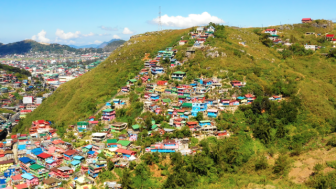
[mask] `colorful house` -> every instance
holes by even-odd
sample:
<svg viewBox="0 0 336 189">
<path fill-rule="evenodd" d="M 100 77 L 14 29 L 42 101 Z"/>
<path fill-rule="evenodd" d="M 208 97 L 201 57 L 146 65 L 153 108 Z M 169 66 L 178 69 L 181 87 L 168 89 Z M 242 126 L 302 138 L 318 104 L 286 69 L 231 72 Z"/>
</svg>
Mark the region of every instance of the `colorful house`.
<svg viewBox="0 0 336 189">
<path fill-rule="evenodd" d="M 138 81 L 135 79 L 131 79 L 127 81 L 127 85 L 133 85 Z"/>
<path fill-rule="evenodd" d="M 12 159 L 13 160 L 0 161 L 0 173 L 2 173 L 8 169 L 8 168 L 14 164 L 14 160 Z"/>
<path fill-rule="evenodd" d="M 218 115 L 218 110 L 216 109 L 208 109 L 207 112 L 207 116 L 213 118 L 217 117 Z"/>
<path fill-rule="evenodd" d="M 177 152 L 179 147 L 178 143 L 175 142 L 175 140 L 165 140 L 161 143 L 158 143 L 151 145 L 150 150 L 152 152 L 169 153 Z"/>
<path fill-rule="evenodd" d="M 84 176 L 82 176 L 75 180 L 76 189 L 91 189 L 93 187 L 94 181 L 89 179 Z"/>
<path fill-rule="evenodd" d="M 29 169 L 30 171 L 29 172 L 33 175 L 38 178 L 39 181 L 43 181 L 41 180 L 48 177 L 49 170 L 44 167 L 44 166 L 38 164 L 34 164 L 30 166 Z"/>
<path fill-rule="evenodd" d="M 205 112 L 207 109 L 207 105 L 206 103 L 202 103 L 198 102 L 199 103 L 192 103 L 192 110 L 191 112 L 192 116 L 197 116 L 197 113 L 200 112 Z"/>
<path fill-rule="evenodd" d="M 121 156 L 128 158 L 132 156 L 135 156 L 136 154 L 136 152 L 134 151 L 124 149 L 120 148 L 118 148 L 118 150 L 117 148 L 115 152 L 119 155 L 123 155 Z"/>
<path fill-rule="evenodd" d="M 106 121 L 110 121 L 114 119 L 115 119 L 115 114 L 116 114 L 114 109 L 109 109 L 111 108 L 107 109 L 106 109 L 102 111 L 102 117 L 101 119 Z"/>
<path fill-rule="evenodd" d="M 186 75 L 186 73 L 181 71 L 177 71 L 172 74 L 172 79 L 182 80 Z"/>
<path fill-rule="evenodd" d="M 80 121 L 78 122 L 77 123 L 77 128 L 79 132 L 82 132 L 88 129 L 89 123 L 90 122 L 84 121 Z"/>
<path fill-rule="evenodd" d="M 207 126 L 211 126 L 211 121 L 209 120 L 203 120 L 199 122 L 199 125 L 202 127 Z"/>
<path fill-rule="evenodd" d="M 158 94 L 150 94 L 150 97 L 151 101 L 158 101 L 160 97 L 160 95 Z"/>
<path fill-rule="evenodd" d="M 33 188 L 35 186 L 39 185 L 39 180 L 36 176 L 35 178 L 31 173 L 25 173 L 21 175 L 23 179 L 24 179 L 26 184 L 27 184 L 29 188 Z"/>
</svg>

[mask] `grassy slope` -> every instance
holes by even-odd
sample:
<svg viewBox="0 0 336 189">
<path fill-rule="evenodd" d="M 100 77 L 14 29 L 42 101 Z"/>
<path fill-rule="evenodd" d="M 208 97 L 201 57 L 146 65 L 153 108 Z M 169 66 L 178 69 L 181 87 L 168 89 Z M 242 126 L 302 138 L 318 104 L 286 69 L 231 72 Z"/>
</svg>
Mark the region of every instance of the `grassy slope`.
<svg viewBox="0 0 336 189">
<path fill-rule="evenodd" d="M 52 96 L 45 100 L 41 106 L 40 106 L 24 120 L 24 126 L 27 128 L 33 120 L 40 119 L 54 120 L 59 125 L 62 121 L 66 124 L 72 124 L 79 120 L 86 118 L 94 113 L 96 109 L 117 92 L 120 88 L 126 84 L 126 80 L 138 73 L 143 66 L 143 62 L 141 60 L 146 52 L 156 53 L 159 50 L 171 45 L 172 41 L 177 41 L 181 35 L 188 30 L 178 30 L 176 31 L 170 31 L 158 34 L 138 37 L 130 40 L 129 42 L 137 41 L 136 44 L 125 46 L 114 51 L 107 60 L 102 63 L 96 68 L 74 80 L 68 82 L 62 85 Z M 117 59 L 116 63 L 113 62 Z"/>
<path fill-rule="evenodd" d="M 253 33 L 251 29 L 240 29 L 226 28 L 228 35 L 227 42 L 216 40 L 210 41 L 211 46 L 216 47 L 219 53 L 225 52 L 228 57 L 208 58 L 204 58 L 205 51 L 198 51 L 193 64 L 185 66 L 179 69 L 193 75 L 193 77 L 197 77 L 208 74 L 216 76 L 226 76 L 221 70 L 228 70 L 230 79 L 245 79 L 249 84 L 254 83 L 260 84 L 265 93 L 278 79 L 286 81 L 293 80 L 297 82 L 297 93 L 301 96 L 303 103 L 305 117 L 303 122 L 307 124 L 315 123 L 323 127 L 325 120 L 336 117 L 335 104 L 329 99 L 336 98 L 336 92 L 335 83 L 336 77 L 335 73 L 336 65 L 334 61 L 321 56 L 317 53 L 308 57 L 294 57 L 283 61 L 274 48 L 267 48 L 259 42 L 259 36 Z M 62 122 L 70 124 L 87 117 L 93 113 L 95 108 L 91 108 L 101 104 L 111 96 L 122 86 L 123 86 L 128 78 L 134 76 L 129 73 L 137 73 L 143 64 L 140 60 L 146 52 L 154 52 L 169 46 L 188 30 L 180 30 L 158 36 L 145 36 L 130 40 L 131 42 L 138 41 L 136 44 L 117 49 L 106 61 L 90 72 L 75 80 L 69 82 L 61 86 L 54 95 L 48 99 L 25 120 L 24 125 L 28 127 L 33 119 L 49 119 L 54 120 L 58 123 Z M 262 180 L 263 176 L 257 176 L 256 172 L 249 170 L 253 168 L 253 157 L 245 166 L 240 174 L 232 175 L 224 175 L 223 180 L 224 185 L 229 188 L 235 188 L 248 187 L 250 182 L 247 178 L 252 180 L 254 183 L 263 184 Z M 297 186 L 286 178 L 279 180 L 269 182 L 280 187 L 305 188 L 305 186 Z M 295 31 L 285 31 L 283 35 L 293 35 L 298 39 L 306 40 L 301 37 L 301 31 L 293 30 Z M 257 173 L 259 175 L 272 175 L 272 169 Z M 254 151 L 267 152 L 263 147 L 257 147 Z M 223 188 L 222 184 L 211 184 L 213 188 Z M 241 41 L 246 41 L 248 46 L 244 47 L 237 43 Z M 178 47 L 179 51 L 184 51 L 187 47 Z M 119 58 L 116 65 L 110 61 Z M 295 129 L 300 130 L 306 128 L 303 126 Z M 237 184 L 237 180 L 243 180 L 245 181 Z M 245 53 L 239 53 L 242 49 Z M 211 69 L 206 71 L 207 66 Z M 308 31 L 313 31 L 310 27 Z M 146 43 L 141 41 L 146 39 Z M 258 75 L 255 73 L 259 71 Z"/>
</svg>

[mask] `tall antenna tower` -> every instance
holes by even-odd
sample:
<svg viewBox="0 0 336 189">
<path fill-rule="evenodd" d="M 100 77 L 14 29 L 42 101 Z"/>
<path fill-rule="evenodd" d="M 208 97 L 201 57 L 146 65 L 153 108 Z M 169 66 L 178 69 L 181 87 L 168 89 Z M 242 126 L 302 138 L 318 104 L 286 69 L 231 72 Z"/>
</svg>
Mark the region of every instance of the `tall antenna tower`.
<svg viewBox="0 0 336 189">
<path fill-rule="evenodd" d="M 161 16 L 161 6 L 159 6 L 159 21 L 158 30 L 161 31 L 162 29 Z"/>
</svg>

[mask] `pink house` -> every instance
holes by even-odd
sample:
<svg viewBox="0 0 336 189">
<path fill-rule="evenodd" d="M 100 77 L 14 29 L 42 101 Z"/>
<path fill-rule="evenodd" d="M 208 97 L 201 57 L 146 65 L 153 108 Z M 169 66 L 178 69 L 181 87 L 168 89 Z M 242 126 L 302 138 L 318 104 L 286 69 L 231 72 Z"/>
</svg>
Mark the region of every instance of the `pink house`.
<svg viewBox="0 0 336 189">
<path fill-rule="evenodd" d="M 38 178 L 33 175 L 30 173 L 26 173 L 22 175 L 21 175 L 24 180 L 25 180 L 25 184 L 27 184 L 27 186 L 31 188 L 32 186 L 36 186 L 40 183 L 39 182 Z"/>
</svg>

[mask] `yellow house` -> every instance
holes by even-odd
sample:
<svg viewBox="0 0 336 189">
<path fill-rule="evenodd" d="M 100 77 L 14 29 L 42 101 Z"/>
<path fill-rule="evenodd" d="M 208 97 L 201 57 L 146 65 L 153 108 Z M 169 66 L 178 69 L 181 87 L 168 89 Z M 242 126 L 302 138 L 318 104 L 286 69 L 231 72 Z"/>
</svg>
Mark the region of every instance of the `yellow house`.
<svg viewBox="0 0 336 189">
<path fill-rule="evenodd" d="M 114 156 L 116 152 L 115 151 L 119 148 L 105 148 L 103 152 L 104 152 L 105 155 L 109 157 L 113 157 Z"/>
<path fill-rule="evenodd" d="M 76 180 L 75 181 L 76 185 L 76 189 L 91 189 L 94 183 L 94 181 L 84 176 L 81 177 Z"/>
<path fill-rule="evenodd" d="M 8 168 L 14 164 L 14 160 L 12 159 L 13 160 L 0 161 L 0 172 L 2 173 L 8 169 Z"/>
<path fill-rule="evenodd" d="M 154 90 L 156 92 L 160 93 L 164 93 L 167 86 L 156 86 Z"/>
</svg>

